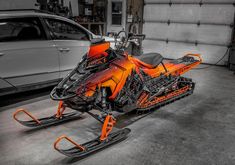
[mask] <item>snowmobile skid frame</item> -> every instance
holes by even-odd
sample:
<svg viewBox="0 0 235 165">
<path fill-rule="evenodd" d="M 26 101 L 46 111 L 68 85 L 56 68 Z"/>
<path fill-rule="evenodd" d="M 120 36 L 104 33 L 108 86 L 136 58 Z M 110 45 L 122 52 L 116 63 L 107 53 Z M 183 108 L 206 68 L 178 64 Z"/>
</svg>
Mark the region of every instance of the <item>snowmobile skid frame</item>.
<svg viewBox="0 0 235 165">
<path fill-rule="evenodd" d="M 139 102 L 138 101 L 139 106 L 137 109 L 137 111 L 144 111 L 149 109 L 158 108 L 167 104 L 173 102 L 191 94 L 192 94 L 195 87 L 195 84 L 191 79 L 183 77 L 180 77 L 180 81 L 179 82 L 185 85 L 182 85 L 182 87 L 174 91 L 169 93 L 162 96 L 158 96 L 149 100 L 147 98 L 148 95 L 146 94 L 141 96 Z"/>
<path fill-rule="evenodd" d="M 29 127 L 43 127 L 58 124 L 67 121 L 79 118 L 79 116 L 80 118 L 82 113 L 78 112 L 79 111 L 74 112 L 64 113 L 66 107 L 62 101 L 60 101 L 58 107 L 56 114 L 53 115 L 48 117 L 42 118 L 37 118 L 29 112 L 27 110 L 23 109 L 19 109 L 13 114 L 13 118 L 18 122 L 23 125 Z M 17 115 L 21 113 L 23 113 L 32 119 L 33 120 L 24 121 L 17 118 Z"/>
</svg>

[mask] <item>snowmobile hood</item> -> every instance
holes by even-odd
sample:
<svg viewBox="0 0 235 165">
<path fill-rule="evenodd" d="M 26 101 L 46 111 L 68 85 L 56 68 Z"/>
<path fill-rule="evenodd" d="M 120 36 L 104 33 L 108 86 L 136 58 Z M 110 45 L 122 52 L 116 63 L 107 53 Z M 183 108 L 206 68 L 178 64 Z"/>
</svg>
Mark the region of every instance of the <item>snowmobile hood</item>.
<svg viewBox="0 0 235 165">
<path fill-rule="evenodd" d="M 100 39 L 97 41 L 98 40 L 93 41 L 89 51 L 87 54 L 87 58 L 86 69 L 91 68 L 93 68 L 107 62 L 107 58 L 108 54 L 107 51 L 110 47 L 110 43 L 108 42 L 103 41 L 105 40 Z"/>
</svg>

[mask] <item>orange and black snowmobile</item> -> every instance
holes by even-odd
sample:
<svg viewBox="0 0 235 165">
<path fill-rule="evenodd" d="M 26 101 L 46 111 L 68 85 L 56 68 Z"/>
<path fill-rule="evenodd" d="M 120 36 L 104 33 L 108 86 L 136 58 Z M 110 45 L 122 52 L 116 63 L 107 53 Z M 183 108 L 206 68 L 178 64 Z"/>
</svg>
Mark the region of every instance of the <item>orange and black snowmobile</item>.
<svg viewBox="0 0 235 165">
<path fill-rule="evenodd" d="M 137 56 L 131 55 L 125 52 L 125 48 L 128 42 L 135 39 L 144 38 L 144 35 L 137 35 L 129 34 L 116 45 L 117 49 L 110 48 L 110 43 L 102 40 L 95 40 L 92 44 L 89 51 L 78 64 L 76 68 L 57 85 L 51 92 L 51 99 L 60 101 L 58 109 L 56 114 L 47 118 L 38 119 L 23 109 L 18 110 L 13 117 L 19 122 L 24 125 L 33 127 L 42 126 L 53 124 L 79 116 L 80 112 L 86 112 L 103 124 L 101 135 L 93 140 L 81 145 L 75 142 L 66 136 L 62 136 L 57 139 L 54 144 L 54 148 L 63 154 L 72 157 L 81 157 L 120 141 L 126 138 L 130 131 L 128 128 L 121 129 L 115 132 L 111 133 L 113 127 L 116 122 L 116 120 L 112 113 L 114 111 L 125 113 L 135 110 L 144 111 L 156 108 L 184 97 L 193 93 L 195 83 L 189 78 L 180 76 L 202 62 L 201 57 L 197 54 L 188 54 L 176 60 L 167 60 L 157 53 L 148 53 Z M 75 146 L 68 149 L 61 149 L 57 146 L 62 139 L 66 139 Z M 20 112 L 24 112 L 34 120 L 31 121 L 21 121 L 15 116 Z M 66 107 L 72 108 L 75 112 L 63 114 Z M 94 109 L 99 110 L 100 115 L 95 114 L 90 111 Z"/>
</svg>

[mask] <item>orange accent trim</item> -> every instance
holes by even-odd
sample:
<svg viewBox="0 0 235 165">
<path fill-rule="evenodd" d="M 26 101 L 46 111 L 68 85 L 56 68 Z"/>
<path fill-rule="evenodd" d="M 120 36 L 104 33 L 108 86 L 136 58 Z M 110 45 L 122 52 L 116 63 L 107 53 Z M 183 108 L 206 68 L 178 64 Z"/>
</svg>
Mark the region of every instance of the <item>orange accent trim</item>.
<svg viewBox="0 0 235 165">
<path fill-rule="evenodd" d="M 143 92 L 137 101 L 137 105 L 140 105 L 144 103 L 147 99 L 149 95 L 147 92 Z"/>
<path fill-rule="evenodd" d="M 13 117 L 16 121 L 20 123 L 20 121 L 21 120 L 17 119 L 16 115 L 21 112 L 25 113 L 27 115 L 31 118 L 36 122 L 39 124 L 41 124 L 41 122 L 35 117 L 30 113 L 24 109 L 18 109 L 15 113 L 14 111 Z"/>
<path fill-rule="evenodd" d="M 57 149 L 55 150 L 60 151 L 60 149 L 58 147 L 58 143 L 63 139 L 65 139 L 73 144 L 82 151 L 85 151 L 85 147 L 84 147 L 81 145 L 75 142 L 71 139 L 68 137 L 64 135 L 63 135 L 59 137 L 58 137 L 54 143 L 54 149 Z"/>
<path fill-rule="evenodd" d="M 112 130 L 113 127 L 116 122 L 116 121 L 111 115 L 107 115 L 104 122 L 102 129 L 102 134 L 101 132 L 100 140 L 102 141 L 106 139 L 107 139 L 107 138 L 109 134 Z"/>
<path fill-rule="evenodd" d="M 65 109 L 65 106 L 63 105 L 63 101 L 59 101 L 59 104 L 57 109 L 56 118 L 58 118 L 62 117 L 62 115 Z"/>
</svg>

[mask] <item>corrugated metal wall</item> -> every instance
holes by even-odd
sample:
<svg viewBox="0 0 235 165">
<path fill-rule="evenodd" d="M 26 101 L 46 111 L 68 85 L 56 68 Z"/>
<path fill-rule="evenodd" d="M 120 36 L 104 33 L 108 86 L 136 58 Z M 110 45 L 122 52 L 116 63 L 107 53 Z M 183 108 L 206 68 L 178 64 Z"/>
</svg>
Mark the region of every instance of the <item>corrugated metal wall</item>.
<svg viewBox="0 0 235 165">
<path fill-rule="evenodd" d="M 228 46 L 231 42 L 235 7 L 234 6 L 235 0 L 145 0 L 144 13 L 144 18 L 143 33 L 146 34 L 146 40 L 143 42 L 144 52 L 158 52 L 167 58 L 175 59 L 187 53 L 198 53 L 202 54 L 205 63 L 213 64 L 219 60 L 222 57 L 226 51 Z M 228 60 L 227 56 L 224 60 L 218 63 L 224 65 Z"/>
</svg>

